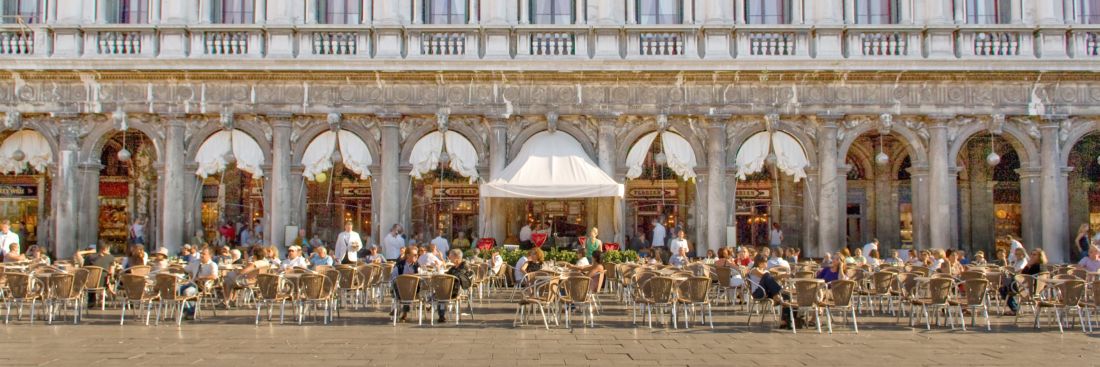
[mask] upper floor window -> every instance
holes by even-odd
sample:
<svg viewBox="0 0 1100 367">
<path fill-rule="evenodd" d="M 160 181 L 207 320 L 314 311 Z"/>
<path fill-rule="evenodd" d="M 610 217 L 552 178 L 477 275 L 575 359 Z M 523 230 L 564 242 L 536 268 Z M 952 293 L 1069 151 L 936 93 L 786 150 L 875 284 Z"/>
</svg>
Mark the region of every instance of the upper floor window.
<svg viewBox="0 0 1100 367">
<path fill-rule="evenodd" d="M 899 22 L 899 0 L 855 0 L 855 23 L 860 24 L 895 24 Z"/>
<path fill-rule="evenodd" d="M 965 0 L 966 24 L 1004 24 L 1011 23 L 1012 15 L 1011 0 Z"/>
<path fill-rule="evenodd" d="M 254 0 L 211 0 L 212 23 L 225 24 L 250 24 L 254 23 L 254 8 L 255 4 Z"/>
<path fill-rule="evenodd" d="M 1073 13 L 1077 23 L 1086 24 L 1100 24 L 1100 0 L 1073 0 Z"/>
<path fill-rule="evenodd" d="M 466 0 L 425 0 L 425 23 L 430 24 L 466 24 L 468 21 L 468 5 Z"/>
<path fill-rule="evenodd" d="M 573 14 L 575 2 L 572 0 L 530 0 L 531 23 L 536 24 L 572 24 L 574 21 Z"/>
<path fill-rule="evenodd" d="M 637 10 L 637 24 L 681 24 L 683 18 L 682 11 L 683 9 L 681 0 L 637 0 L 636 8 Z"/>
<path fill-rule="evenodd" d="M 317 0 L 316 19 L 316 23 L 327 24 L 359 24 L 361 19 L 361 6 L 362 0 Z"/>
<path fill-rule="evenodd" d="M 40 0 L 3 0 L 2 19 L 0 19 L 0 23 L 18 23 L 20 22 L 28 24 L 41 22 L 41 18 L 42 14 L 39 5 Z"/>
<path fill-rule="evenodd" d="M 149 22 L 148 0 L 109 0 L 106 2 L 105 17 L 107 22 L 114 24 L 144 24 Z"/>
<path fill-rule="evenodd" d="M 790 0 L 745 0 L 745 10 L 747 24 L 790 24 L 792 19 L 792 4 Z"/>
</svg>

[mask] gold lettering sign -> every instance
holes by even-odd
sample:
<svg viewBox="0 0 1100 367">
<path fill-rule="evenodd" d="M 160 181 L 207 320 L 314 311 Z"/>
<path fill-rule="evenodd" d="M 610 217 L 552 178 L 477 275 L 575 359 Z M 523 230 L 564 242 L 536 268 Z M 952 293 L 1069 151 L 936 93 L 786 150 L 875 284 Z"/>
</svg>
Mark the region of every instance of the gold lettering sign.
<svg viewBox="0 0 1100 367">
<path fill-rule="evenodd" d="M 458 187 L 434 187 L 433 192 L 433 196 L 440 197 L 438 196 L 453 197 L 479 197 L 479 189 L 475 186 L 460 186 Z"/>
<path fill-rule="evenodd" d="M 677 196 L 676 188 L 634 188 L 629 190 L 629 197 L 660 197 L 673 198 Z"/>
</svg>

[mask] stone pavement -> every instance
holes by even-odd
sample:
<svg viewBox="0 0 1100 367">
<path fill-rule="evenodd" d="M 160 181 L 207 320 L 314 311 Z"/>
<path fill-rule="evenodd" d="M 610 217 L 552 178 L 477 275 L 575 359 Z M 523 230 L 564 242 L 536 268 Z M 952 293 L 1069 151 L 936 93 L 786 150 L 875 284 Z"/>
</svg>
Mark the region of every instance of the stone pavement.
<svg viewBox="0 0 1100 367">
<path fill-rule="evenodd" d="M 831 336 L 807 328 L 794 335 L 788 330 L 774 330 L 767 326 L 746 326 L 746 315 L 723 306 L 715 309 L 715 329 L 693 325 L 693 329 L 633 326 L 628 312 L 607 296 L 605 311 L 597 317 L 596 328 L 566 329 L 564 325 L 545 330 L 537 313 L 530 324 L 513 329 L 511 323 L 515 308 L 497 295 L 482 304 L 475 304 L 475 320 L 465 319 L 461 325 L 417 326 L 413 314 L 411 322 L 392 326 L 385 310 L 369 307 L 361 311 L 342 311 L 342 317 L 329 326 L 308 318 L 302 327 L 294 323 L 278 324 L 278 308 L 273 321 L 253 325 L 255 310 L 219 310 L 216 317 L 204 311 L 206 319 L 177 326 L 165 321 L 159 326 L 146 326 L 129 318 L 125 326 L 118 325 L 118 310 L 92 311 L 80 326 L 58 320 L 51 326 L 39 321 L 31 326 L 25 318 L 0 327 L 0 366 L 164 366 L 187 365 L 220 366 L 262 365 L 267 366 L 298 365 L 353 366 L 373 365 L 438 366 L 521 366 L 566 365 L 633 366 L 658 365 L 707 366 L 785 365 L 790 366 L 872 365 L 925 366 L 960 365 L 991 366 L 1049 365 L 1054 366 L 1100 366 L 1100 334 L 1083 334 L 1078 327 L 1061 334 L 1050 323 L 1038 332 L 1025 323 L 1012 327 L 1012 317 L 994 317 L 994 332 L 953 330 L 942 326 L 926 331 L 896 324 L 893 317 L 861 315 L 859 334 L 837 323 Z"/>
</svg>

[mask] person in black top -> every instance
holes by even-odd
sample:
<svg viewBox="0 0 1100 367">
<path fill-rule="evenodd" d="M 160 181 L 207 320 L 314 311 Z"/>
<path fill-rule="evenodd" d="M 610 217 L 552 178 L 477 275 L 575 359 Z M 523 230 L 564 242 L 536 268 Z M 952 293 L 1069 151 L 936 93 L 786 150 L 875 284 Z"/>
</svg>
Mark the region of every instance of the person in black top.
<svg viewBox="0 0 1100 367">
<path fill-rule="evenodd" d="M 1020 271 L 1020 274 L 1032 276 L 1043 272 L 1043 266 L 1047 264 L 1047 257 L 1045 253 L 1042 249 L 1034 249 L 1031 253 L 1028 264 Z M 1011 316 L 1015 316 L 1019 309 L 1019 305 L 1015 296 L 1019 291 L 1020 284 L 1016 284 L 1014 280 L 1001 290 L 1002 295 L 1003 295 L 1010 310 L 1006 315 Z M 1029 280 L 1030 289 L 1035 289 L 1034 278 Z"/>
<path fill-rule="evenodd" d="M 539 248 L 534 248 L 528 251 L 528 260 L 524 263 L 522 271 L 525 274 L 541 270 L 545 257 L 544 252 Z"/>
<path fill-rule="evenodd" d="M 445 273 L 449 275 L 455 276 L 456 280 L 452 290 L 451 298 L 453 299 L 463 290 L 468 290 L 472 285 L 473 272 L 469 268 L 464 260 L 462 251 L 458 249 L 453 249 L 449 251 L 447 258 L 452 265 Z M 438 307 L 439 322 L 444 323 L 447 321 L 446 316 L 446 307 L 441 304 Z M 457 305 L 453 305 L 456 309 L 461 306 Z"/>
<path fill-rule="evenodd" d="M 417 274 L 420 266 L 417 264 L 418 254 L 417 248 L 414 246 L 410 246 L 406 249 L 405 254 L 404 261 L 399 261 L 394 267 L 391 276 L 392 287 L 395 299 L 399 298 L 396 282 L 397 277 L 401 275 L 408 275 Z M 407 318 L 407 314 L 410 309 L 408 305 L 404 305 L 401 312 L 400 321 L 405 322 Z"/>
</svg>

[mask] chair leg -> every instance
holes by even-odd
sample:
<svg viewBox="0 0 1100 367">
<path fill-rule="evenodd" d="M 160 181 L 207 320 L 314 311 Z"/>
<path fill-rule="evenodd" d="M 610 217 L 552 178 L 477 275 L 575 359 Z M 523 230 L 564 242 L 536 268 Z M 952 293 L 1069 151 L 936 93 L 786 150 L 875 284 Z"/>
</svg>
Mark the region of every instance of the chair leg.
<svg viewBox="0 0 1100 367">
<path fill-rule="evenodd" d="M 852 313 L 851 313 L 854 331 L 858 334 L 859 330 L 858 329 L 858 321 L 854 310 L 852 310 Z"/>
</svg>

